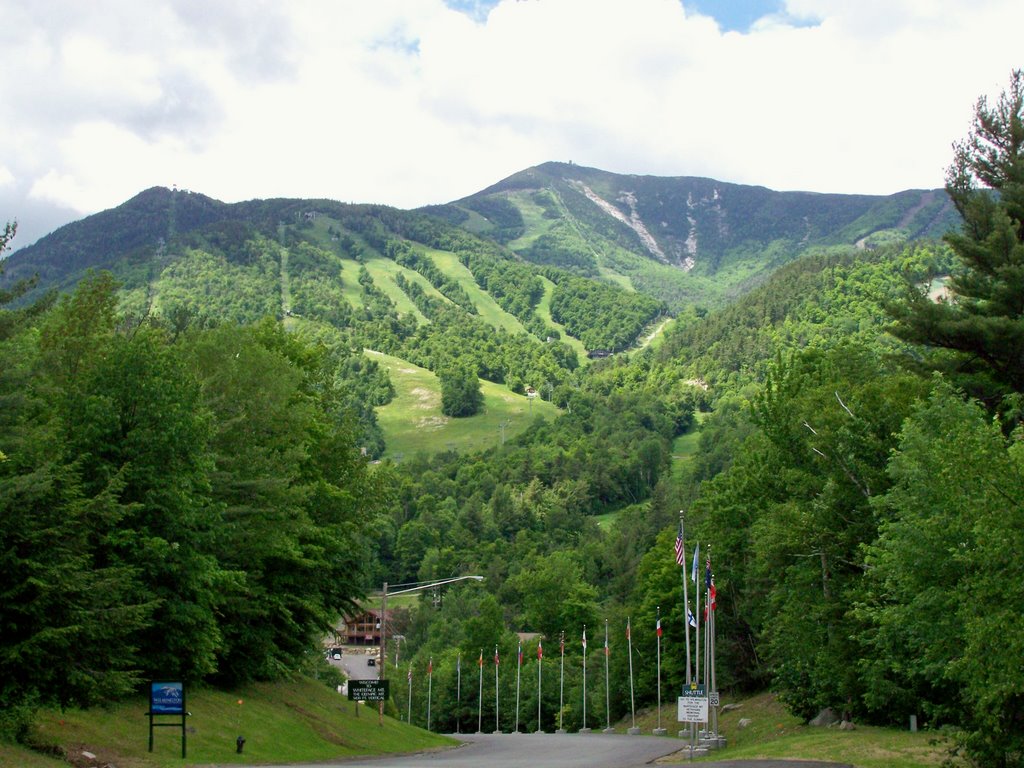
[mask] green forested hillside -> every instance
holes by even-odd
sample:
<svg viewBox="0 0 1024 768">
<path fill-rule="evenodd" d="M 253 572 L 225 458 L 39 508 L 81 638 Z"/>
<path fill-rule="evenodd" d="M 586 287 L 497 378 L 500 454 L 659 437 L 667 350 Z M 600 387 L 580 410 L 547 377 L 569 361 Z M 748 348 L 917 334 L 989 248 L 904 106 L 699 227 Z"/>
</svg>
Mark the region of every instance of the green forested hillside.
<svg viewBox="0 0 1024 768">
<path fill-rule="evenodd" d="M 690 304 L 717 306 L 763 280 L 773 270 L 815 246 L 898 241 L 940 236 L 955 220 L 955 212 L 943 192 L 911 190 L 884 197 L 780 192 L 700 178 L 670 178 L 614 174 L 571 164 L 547 163 L 514 175 L 468 198 L 424 210 L 503 243 L 531 263 L 557 267 L 584 277 L 614 276 L 626 277 L 637 290 L 663 301 L 675 312 Z"/>
<path fill-rule="evenodd" d="M 904 727 L 909 717 L 951 734 L 962 759 L 979 766 L 1020 766 L 1024 747 L 1022 653 L 1024 456 L 1021 452 L 1024 216 L 1024 75 L 1018 72 L 996 106 L 980 100 L 970 136 L 955 154 L 947 192 L 964 225 L 942 240 L 905 240 L 943 217 L 933 194 L 860 201 L 849 211 L 827 197 L 810 201 L 819 218 L 805 221 L 788 206 L 808 200 L 692 183 L 697 236 L 716 219 L 722 250 L 702 274 L 732 274 L 719 296 L 745 285 L 737 299 L 681 306 L 659 345 L 588 362 L 560 336 L 571 333 L 588 349 L 624 349 L 667 303 L 609 280 L 615 253 L 648 260 L 652 180 L 635 179 L 635 200 L 623 194 L 619 178 L 569 166 L 533 169 L 473 199 L 439 211 L 440 217 L 322 201 L 261 201 L 230 207 L 230 215 L 121 256 L 123 291 L 108 273 L 93 274 L 57 302 L 0 296 L 0 585 L 0 726 L 6 735 L 22 734 L 38 703 L 90 702 L 124 695 L 157 669 L 216 684 L 283 678 L 303 666 L 333 621 L 379 583 L 404 584 L 478 574 L 484 580 L 426 598 L 390 630 L 411 673 L 432 669 L 435 729 L 451 728 L 473 706 L 508 731 L 519 692 L 503 665 L 495 702 L 459 698 L 460 661 L 565 649 L 566 677 L 524 690 L 520 729 L 551 728 L 559 701 L 564 728 L 595 727 L 604 706 L 616 718 L 685 682 L 686 614 L 674 542 L 685 517 L 684 562 L 699 544 L 708 600 L 714 587 L 718 688 L 772 691 L 801 720 L 827 707 L 861 723 Z M 540 395 L 545 417 L 480 444 L 469 440 L 388 456 L 380 426 L 397 390 L 381 362 L 410 364 L 475 407 L 505 389 Z M 725 202 L 733 193 L 760 201 L 750 223 L 732 225 Z M 48 662 L 71 638 L 81 652 L 59 670 Z M 661 680 L 652 664 L 658 620 L 663 630 Z M 420 689 L 409 704 L 414 722 L 426 722 Z M 759 215 L 768 241 L 731 241 L 754 233 Z M 685 463 L 672 455 L 684 441 L 690 447 Z"/>
</svg>

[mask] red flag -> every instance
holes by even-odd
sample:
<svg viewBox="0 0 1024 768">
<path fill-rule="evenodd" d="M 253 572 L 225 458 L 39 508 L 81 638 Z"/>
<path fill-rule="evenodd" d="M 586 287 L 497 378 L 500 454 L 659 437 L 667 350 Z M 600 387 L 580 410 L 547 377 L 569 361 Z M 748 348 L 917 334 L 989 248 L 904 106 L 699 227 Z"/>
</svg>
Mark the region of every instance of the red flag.
<svg viewBox="0 0 1024 768">
<path fill-rule="evenodd" d="M 703 615 L 706 621 L 708 615 L 708 611 L 709 605 L 711 610 L 717 610 L 716 589 L 712 577 L 708 590 L 708 604 L 704 606 Z"/>
<path fill-rule="evenodd" d="M 495 665 L 498 666 L 499 664 L 499 654 L 497 646 L 495 649 L 494 660 Z"/>
<path fill-rule="evenodd" d="M 630 625 L 628 621 L 627 623 L 626 632 L 626 637 L 628 641 L 630 638 Z"/>
<path fill-rule="evenodd" d="M 428 662 L 428 675 L 432 675 L 432 657 L 431 657 Z"/>
<path fill-rule="evenodd" d="M 660 617 L 657 618 L 656 628 L 656 632 L 658 637 L 660 638 L 663 634 Z"/>
<path fill-rule="evenodd" d="M 481 669 L 483 664 L 483 659 L 482 648 L 481 650 L 478 662 L 478 665 Z"/>
<path fill-rule="evenodd" d="M 538 639 L 537 653 L 537 657 L 539 662 L 542 659 L 543 655 L 542 645 L 542 641 Z"/>
</svg>

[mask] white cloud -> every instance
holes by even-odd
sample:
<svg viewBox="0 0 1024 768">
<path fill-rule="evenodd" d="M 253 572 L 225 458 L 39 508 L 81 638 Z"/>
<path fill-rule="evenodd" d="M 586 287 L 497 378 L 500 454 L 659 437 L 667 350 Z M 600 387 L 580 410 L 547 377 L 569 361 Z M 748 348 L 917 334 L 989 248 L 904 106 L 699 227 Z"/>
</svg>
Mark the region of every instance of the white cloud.
<svg viewBox="0 0 1024 768">
<path fill-rule="evenodd" d="M 227 200 L 285 195 L 387 203 L 408 207 L 462 197 L 530 165 L 556 158 L 630 174 L 697 175 L 781 189 L 877 193 L 940 185 L 952 142 L 966 134 L 973 102 L 981 93 L 997 93 L 1020 60 L 1017 32 L 1024 22 L 1024 7 L 1016 0 L 788 0 L 782 13 L 758 21 L 748 33 L 722 32 L 714 20 L 672 0 L 608 3 L 589 0 L 503 0 L 485 14 L 464 15 L 435 0 L 297 0 L 287 3 L 165 1 L 146 5 L 120 0 L 91 3 L 0 0 L 6 24 L 0 40 L 7 54 L 0 76 L 0 107 L 8 118 L 0 131 L 0 156 L 32 201 L 50 200 L 86 213 L 117 204 L 148 186 L 177 184 Z"/>
</svg>

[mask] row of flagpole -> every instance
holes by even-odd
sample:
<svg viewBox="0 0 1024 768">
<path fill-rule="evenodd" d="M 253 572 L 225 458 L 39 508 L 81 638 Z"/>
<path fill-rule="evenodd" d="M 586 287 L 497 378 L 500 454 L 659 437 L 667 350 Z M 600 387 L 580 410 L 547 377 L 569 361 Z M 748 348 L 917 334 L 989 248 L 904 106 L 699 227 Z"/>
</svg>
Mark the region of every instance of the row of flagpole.
<svg viewBox="0 0 1024 768">
<path fill-rule="evenodd" d="M 608 623 L 606 619 L 604 643 L 605 672 L 606 726 L 610 730 L 610 680 L 609 663 L 610 653 Z M 628 646 L 630 698 L 632 725 L 635 730 L 635 700 L 633 680 L 633 661 L 631 619 L 627 617 L 626 636 Z M 565 642 L 564 631 L 560 636 L 559 729 L 563 731 Z M 542 722 L 542 696 L 543 640 L 539 638 L 537 646 L 537 672 L 538 710 L 537 715 L 538 731 Z M 500 656 L 499 648 L 495 645 L 494 656 L 495 704 L 495 732 L 500 732 L 500 693 L 499 678 Z M 523 662 L 522 640 L 517 647 L 516 701 L 514 732 L 519 732 L 521 677 Z M 478 688 L 478 732 L 482 731 L 484 654 L 482 648 L 478 660 L 479 675 Z M 586 731 L 587 716 L 586 712 L 587 700 L 586 690 L 587 630 L 584 624 L 582 636 L 583 658 L 583 726 Z M 661 655 L 660 648 L 662 631 L 659 605 L 656 626 L 658 653 L 657 675 L 658 679 L 659 726 L 660 729 L 661 681 Z M 428 684 L 427 712 L 427 729 L 431 723 L 433 657 L 429 658 L 427 670 Z M 411 722 L 413 667 L 410 661 L 407 676 L 407 720 Z M 456 666 L 457 674 L 457 710 L 461 712 L 461 653 L 458 653 Z"/>
<path fill-rule="evenodd" d="M 704 626 L 704 654 L 701 653 L 701 591 L 698 580 L 700 544 L 695 543 L 689 580 L 694 583 L 695 610 L 690 612 L 686 566 L 685 531 L 683 517 L 680 512 L 680 524 L 674 547 L 676 563 L 681 567 L 686 661 L 686 687 L 695 687 L 703 685 L 708 692 L 716 691 L 715 669 L 714 624 L 716 606 L 716 590 L 711 565 L 710 545 L 707 547 L 703 583 L 705 595 Z M 656 622 L 657 652 L 657 692 L 658 732 L 663 732 L 661 720 L 661 647 L 662 627 L 659 605 Z M 636 731 L 631 628 L 631 620 L 627 616 L 626 635 L 628 645 L 630 697 L 632 725 L 631 732 Z M 610 731 L 610 698 L 608 622 L 606 619 L 604 640 L 606 717 L 607 727 Z M 563 732 L 565 635 L 563 631 L 560 636 L 559 732 Z M 583 665 L 583 726 L 582 731 L 587 731 L 587 633 L 585 624 L 582 631 Z M 542 677 L 543 645 L 539 638 L 537 648 L 538 731 L 542 730 Z M 500 732 L 499 649 L 495 645 L 494 658 L 495 702 L 495 732 Z M 519 731 L 521 672 L 523 663 L 522 640 L 517 649 L 515 732 Z M 479 657 L 478 732 L 482 732 L 483 694 L 483 648 Z M 432 656 L 428 663 L 427 729 L 430 730 L 433 662 Z M 711 706 L 705 734 L 717 739 L 717 708 Z M 412 679 L 411 661 L 408 672 L 407 717 L 411 723 Z M 457 659 L 457 707 L 461 712 L 461 652 Z M 691 655 L 690 628 L 695 628 L 693 653 Z M 695 736 L 694 726 L 700 724 L 690 724 L 691 737 Z"/>
<path fill-rule="evenodd" d="M 701 613 L 700 606 L 701 590 L 698 585 L 698 576 L 700 544 L 695 542 L 689 580 L 694 584 L 695 611 L 691 613 L 689 609 L 688 582 L 686 568 L 685 525 L 683 515 L 681 511 L 679 528 L 675 543 L 675 561 L 681 568 L 686 637 L 686 683 L 688 687 L 699 687 L 703 685 L 708 693 L 717 691 L 715 675 L 715 614 L 717 607 L 717 596 L 711 564 L 711 546 L 707 546 L 703 579 L 705 599 L 704 654 L 701 654 Z M 717 707 L 711 705 L 705 735 L 717 740 Z M 695 651 L 691 667 L 690 627 L 695 629 Z M 695 724 L 691 724 L 691 738 L 698 735 L 694 730 Z M 704 674 L 702 679 L 702 661 Z"/>
</svg>

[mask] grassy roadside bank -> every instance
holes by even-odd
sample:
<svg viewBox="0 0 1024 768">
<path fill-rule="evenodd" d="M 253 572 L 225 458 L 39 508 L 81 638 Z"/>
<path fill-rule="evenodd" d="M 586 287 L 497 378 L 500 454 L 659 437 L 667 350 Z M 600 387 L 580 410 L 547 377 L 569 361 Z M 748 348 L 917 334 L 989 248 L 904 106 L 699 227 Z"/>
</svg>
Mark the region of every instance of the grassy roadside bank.
<svg viewBox="0 0 1024 768">
<path fill-rule="evenodd" d="M 930 731 L 911 733 L 907 730 L 857 725 L 852 731 L 809 726 L 787 712 L 772 694 L 767 693 L 740 700 L 723 697 L 723 704 L 733 703 L 740 706 L 719 716 L 719 732 L 727 738 L 727 748 L 694 760 L 695 763 L 721 760 L 786 759 L 828 761 L 850 764 L 860 768 L 937 768 L 949 759 L 950 740 L 943 734 Z M 662 726 L 674 736 L 682 727 L 676 721 L 675 703 L 662 707 Z M 657 711 L 653 709 L 637 715 L 637 726 L 649 734 L 657 724 Z M 681 752 L 660 763 L 671 764 L 689 762 L 687 752 Z M 625 730 L 629 722 L 618 724 L 618 729 Z M 740 728 L 740 720 L 748 721 Z"/>
<path fill-rule="evenodd" d="M 332 759 L 443 748 L 455 744 L 454 740 L 386 718 L 380 726 L 375 707 L 360 706 L 357 716 L 354 704 L 319 682 L 307 679 L 284 683 L 250 685 L 234 691 L 196 690 L 188 691 L 187 759 L 182 762 L 180 729 L 162 727 L 155 729 L 154 752 L 148 753 L 147 701 L 141 697 L 107 708 L 39 712 L 33 735 L 38 744 L 58 746 L 76 766 L 113 764 L 121 768 L 154 768 L 168 766 L 314 762 Z M 68 764 L 10 745 L 0 745 L 0 767 L 55 768 Z M 236 754 L 236 738 L 241 734 L 245 739 L 243 754 Z M 83 750 L 96 755 L 95 761 L 81 760 Z"/>
</svg>

